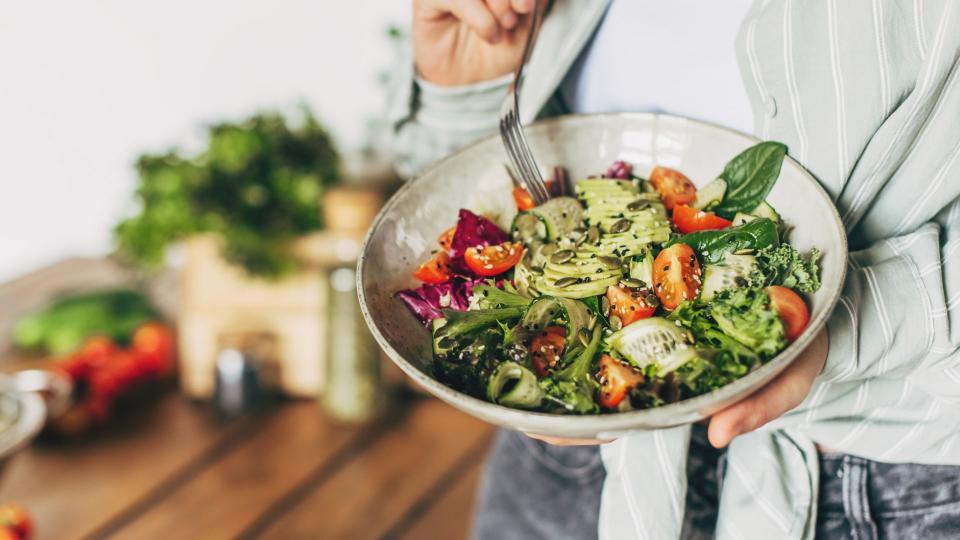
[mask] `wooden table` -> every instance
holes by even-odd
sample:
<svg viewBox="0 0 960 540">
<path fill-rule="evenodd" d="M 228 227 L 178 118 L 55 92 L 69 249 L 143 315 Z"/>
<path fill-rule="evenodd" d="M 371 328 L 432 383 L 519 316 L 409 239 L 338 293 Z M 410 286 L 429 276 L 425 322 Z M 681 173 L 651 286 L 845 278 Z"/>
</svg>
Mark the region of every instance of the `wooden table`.
<svg viewBox="0 0 960 540">
<path fill-rule="evenodd" d="M 299 538 L 462 538 L 466 535 L 475 488 L 493 428 L 428 398 L 407 398 L 381 419 L 366 426 L 339 426 L 326 419 L 313 401 L 289 402 L 225 424 L 217 421 L 205 405 L 193 403 L 172 392 L 124 426 L 100 437 L 81 443 L 36 443 L 14 459 L 0 480 L 0 500 L 13 500 L 27 508 L 36 521 L 37 539 L 106 538 L 142 539 Z M 6 334 L 12 310 L 41 303 L 50 292 L 71 281 L 113 279 L 101 260 L 71 260 L 0 288 L 0 332 Z"/>
</svg>

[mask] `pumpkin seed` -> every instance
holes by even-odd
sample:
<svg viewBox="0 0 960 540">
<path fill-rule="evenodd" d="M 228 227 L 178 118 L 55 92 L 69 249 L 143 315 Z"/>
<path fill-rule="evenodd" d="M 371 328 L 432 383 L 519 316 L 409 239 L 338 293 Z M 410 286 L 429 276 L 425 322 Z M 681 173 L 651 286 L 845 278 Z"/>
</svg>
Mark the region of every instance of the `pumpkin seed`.
<svg viewBox="0 0 960 540">
<path fill-rule="evenodd" d="M 658 297 L 654 294 L 650 293 L 646 295 L 645 299 L 646 303 L 650 306 L 659 306 L 660 302 Z"/>
<path fill-rule="evenodd" d="M 610 227 L 609 232 L 613 234 L 617 234 L 625 232 L 630 229 L 632 225 L 632 221 L 628 219 L 624 218 L 617 221 L 613 223 Z"/>
<path fill-rule="evenodd" d="M 650 202 L 642 199 L 638 199 L 628 204 L 626 208 L 631 211 L 639 211 L 651 206 Z"/>
<path fill-rule="evenodd" d="M 609 301 L 606 296 L 602 296 L 600 304 L 601 310 L 602 315 L 606 317 L 609 313 L 610 308 Z"/>
<path fill-rule="evenodd" d="M 643 281 L 628 277 L 621 279 L 621 284 L 634 288 L 642 288 L 646 285 Z"/>
<path fill-rule="evenodd" d="M 541 256 L 548 257 L 554 253 L 558 250 L 558 246 L 554 243 L 550 243 L 543 246 L 540 251 Z"/>
<path fill-rule="evenodd" d="M 542 267 L 538 266 L 533 266 L 529 268 L 531 272 L 538 275 L 542 275 L 544 274 L 544 270 Z"/>
<path fill-rule="evenodd" d="M 553 253 L 550 258 L 550 262 L 557 264 L 562 264 L 568 262 L 576 255 L 572 250 L 566 249 L 564 250 L 560 250 Z"/>
<path fill-rule="evenodd" d="M 587 235 L 583 234 L 577 237 L 574 241 L 574 246 L 577 247 L 581 246 L 587 239 Z"/>
<path fill-rule="evenodd" d="M 599 243 L 600 233 L 599 229 L 595 226 L 591 226 L 587 231 L 586 235 L 587 237 L 587 241 L 591 244 L 595 244 Z"/>
<path fill-rule="evenodd" d="M 610 326 L 614 331 L 619 331 L 622 327 L 622 322 L 619 316 L 613 316 L 609 318 Z"/>
<path fill-rule="evenodd" d="M 581 328 L 578 333 L 577 337 L 584 347 L 588 347 L 592 337 L 592 333 L 586 328 Z"/>
<path fill-rule="evenodd" d="M 630 274 L 630 268 L 629 264 L 623 264 L 620 268 L 622 273 L 626 275 Z"/>
<path fill-rule="evenodd" d="M 609 269 L 615 269 L 621 266 L 621 262 L 618 258 L 609 256 L 602 255 L 598 257 L 598 261 L 604 266 Z"/>
<path fill-rule="evenodd" d="M 579 279 L 575 277 L 564 277 L 557 280 L 554 284 L 555 287 L 560 288 L 564 288 L 578 283 Z"/>
</svg>

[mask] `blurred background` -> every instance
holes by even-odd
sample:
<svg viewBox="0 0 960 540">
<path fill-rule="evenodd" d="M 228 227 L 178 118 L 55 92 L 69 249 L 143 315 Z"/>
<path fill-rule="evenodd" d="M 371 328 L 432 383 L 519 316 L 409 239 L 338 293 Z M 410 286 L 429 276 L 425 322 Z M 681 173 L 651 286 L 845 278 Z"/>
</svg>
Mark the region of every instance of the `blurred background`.
<svg viewBox="0 0 960 540">
<path fill-rule="evenodd" d="M 44 1 L 0 3 L 0 498 L 0 539 L 129 538 L 463 538 L 490 428 L 415 392 L 382 356 L 358 313 L 354 268 L 364 231 L 399 181 L 390 164 L 386 112 L 390 91 L 405 76 L 409 3 L 385 0 L 253 2 L 249 0 L 146 3 L 106 0 L 79 2 Z"/>
</svg>

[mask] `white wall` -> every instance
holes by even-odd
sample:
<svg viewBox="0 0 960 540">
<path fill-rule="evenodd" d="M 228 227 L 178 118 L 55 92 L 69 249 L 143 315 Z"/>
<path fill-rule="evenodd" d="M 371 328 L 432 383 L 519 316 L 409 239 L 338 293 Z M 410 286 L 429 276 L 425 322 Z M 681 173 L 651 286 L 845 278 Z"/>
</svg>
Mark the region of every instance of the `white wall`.
<svg viewBox="0 0 960 540">
<path fill-rule="evenodd" d="M 0 2 L 0 282 L 66 256 L 108 252 L 112 225 L 129 211 L 136 178 L 131 165 L 141 151 L 160 151 L 172 146 L 196 146 L 205 123 L 245 116 L 260 108 L 289 108 L 304 100 L 332 131 L 341 147 L 348 150 L 362 144 L 366 120 L 382 111 L 385 96 L 375 77 L 395 59 L 385 34 L 389 24 L 407 23 L 409 0 L 172 0 L 145 2 L 126 0 L 30 0 Z"/>
</svg>

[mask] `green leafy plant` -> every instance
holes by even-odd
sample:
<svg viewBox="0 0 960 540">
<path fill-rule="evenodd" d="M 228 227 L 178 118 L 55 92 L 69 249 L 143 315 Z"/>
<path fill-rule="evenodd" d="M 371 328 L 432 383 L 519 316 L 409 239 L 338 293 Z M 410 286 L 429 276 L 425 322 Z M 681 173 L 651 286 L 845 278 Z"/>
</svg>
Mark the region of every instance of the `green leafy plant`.
<svg viewBox="0 0 960 540">
<path fill-rule="evenodd" d="M 339 157 L 329 136 L 308 109 L 303 108 L 303 122 L 293 127 L 282 114 L 269 112 L 258 114 L 238 123 L 220 123 L 210 127 L 207 148 L 199 155 L 185 156 L 178 152 L 142 155 L 137 162 L 140 183 L 135 196 L 141 207 L 140 213 L 119 223 L 114 231 L 120 257 L 148 269 L 162 265 L 166 248 L 173 242 L 198 233 L 216 233 L 223 239 L 223 257 L 252 275 L 272 279 L 281 277 L 296 269 L 296 261 L 290 252 L 290 243 L 299 235 L 322 228 L 320 201 L 323 191 L 339 178 Z"/>
</svg>

